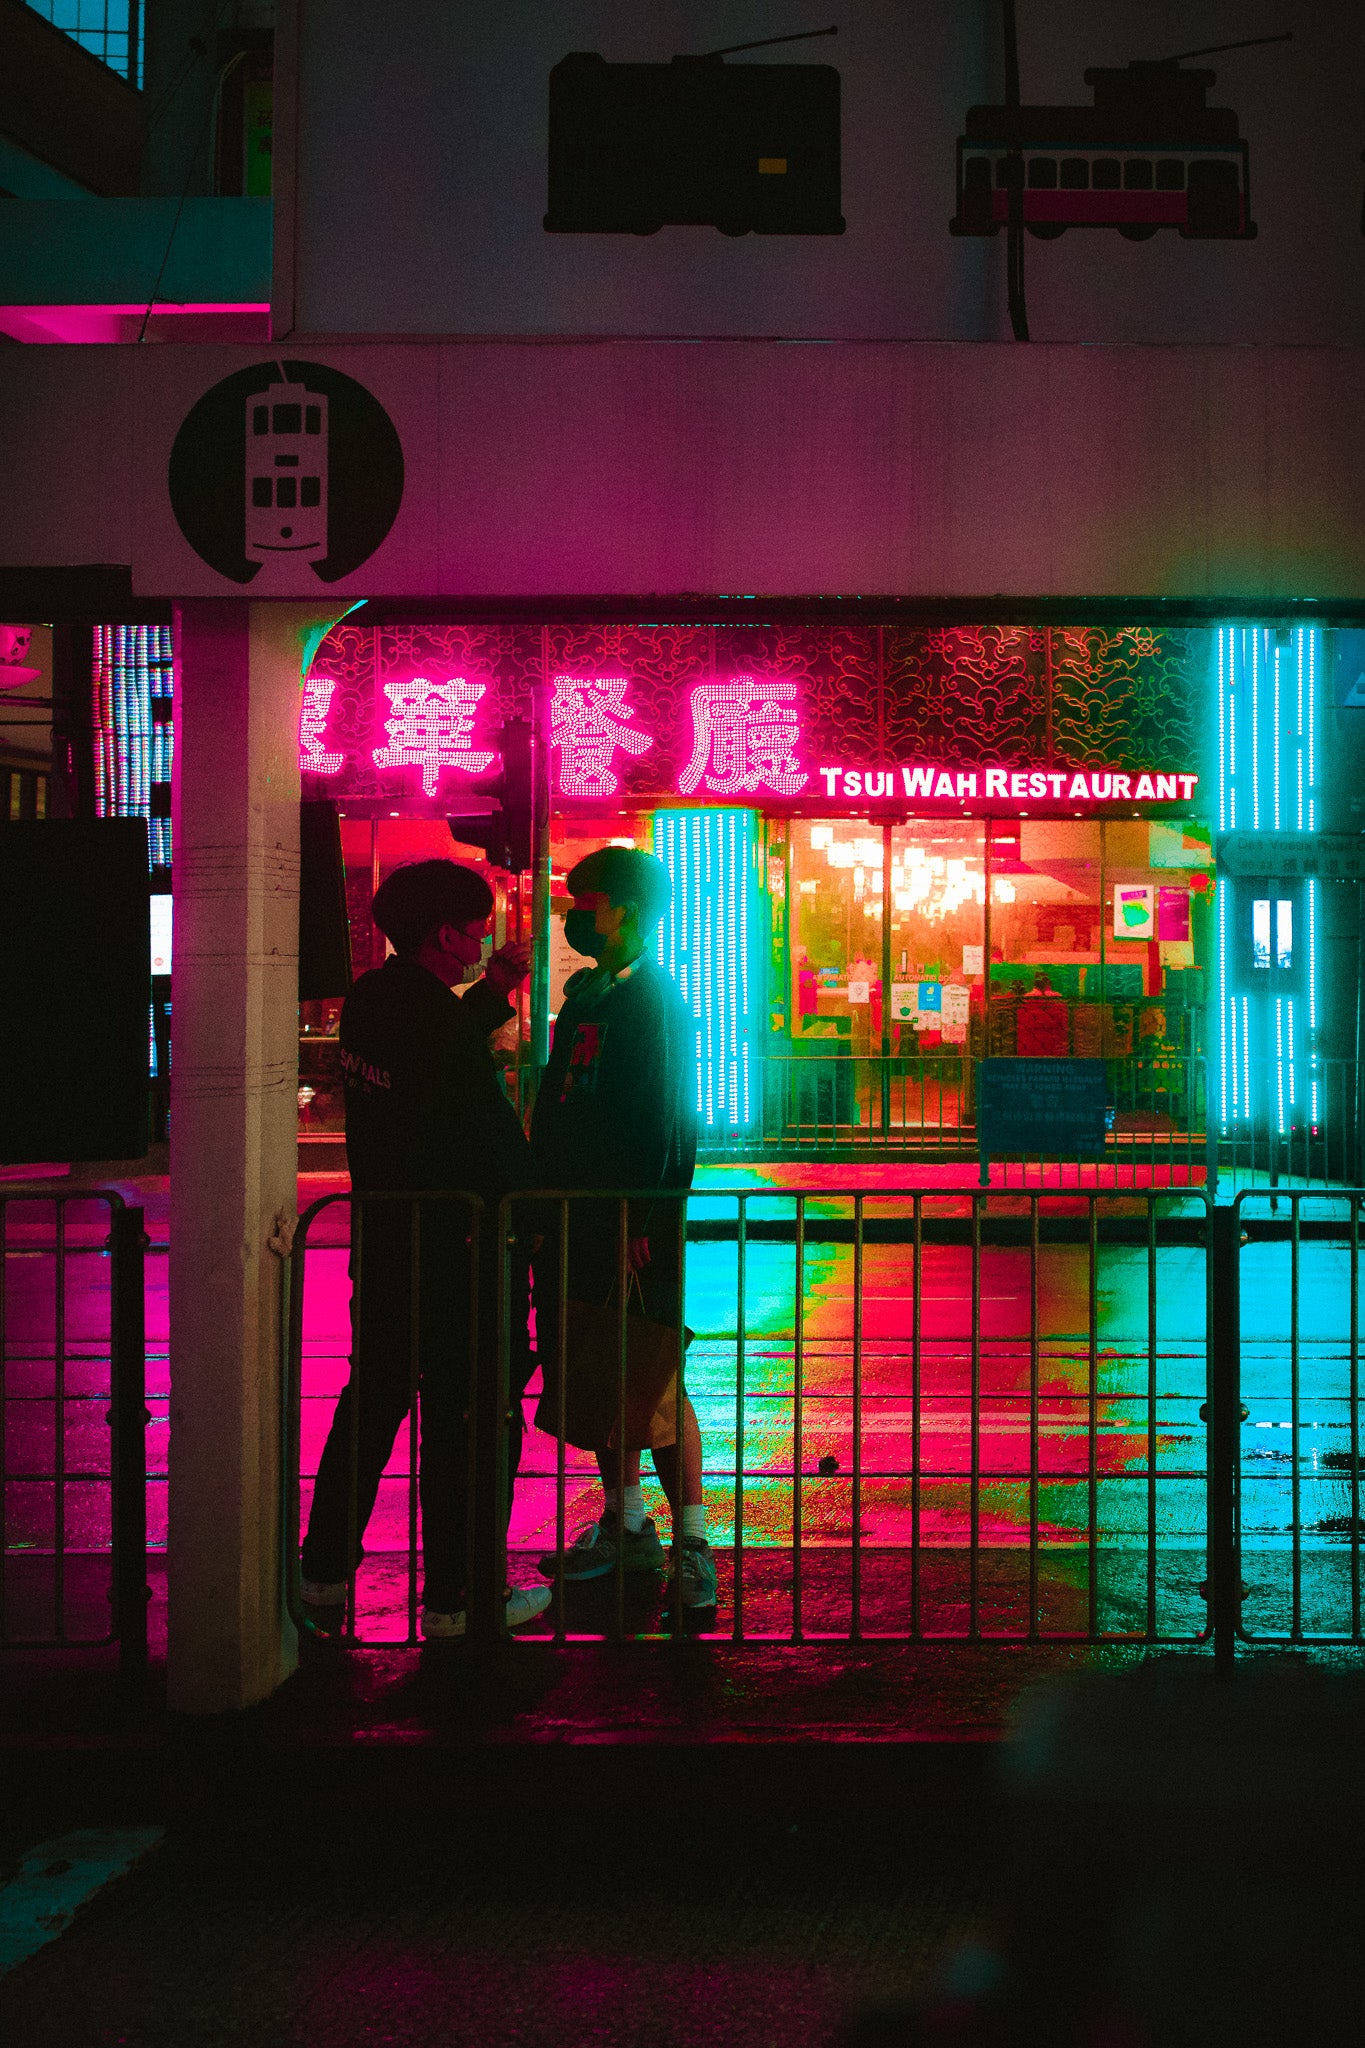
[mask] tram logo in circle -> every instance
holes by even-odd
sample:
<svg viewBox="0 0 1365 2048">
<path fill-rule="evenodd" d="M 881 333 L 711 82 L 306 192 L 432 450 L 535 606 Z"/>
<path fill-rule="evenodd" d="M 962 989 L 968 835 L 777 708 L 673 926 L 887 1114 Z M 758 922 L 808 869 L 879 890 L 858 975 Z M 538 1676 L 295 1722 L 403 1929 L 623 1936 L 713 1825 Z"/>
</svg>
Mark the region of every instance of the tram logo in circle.
<svg viewBox="0 0 1365 2048">
<path fill-rule="evenodd" d="M 306 361 L 279 358 L 235 373 L 216 384 L 194 404 L 177 433 L 170 457 L 168 485 L 172 509 L 186 541 L 211 568 L 236 583 L 297 584 L 297 565 L 305 561 L 321 583 L 334 583 L 360 567 L 378 548 L 394 524 L 404 489 L 402 443 L 387 412 L 364 386 L 334 368 Z"/>
</svg>

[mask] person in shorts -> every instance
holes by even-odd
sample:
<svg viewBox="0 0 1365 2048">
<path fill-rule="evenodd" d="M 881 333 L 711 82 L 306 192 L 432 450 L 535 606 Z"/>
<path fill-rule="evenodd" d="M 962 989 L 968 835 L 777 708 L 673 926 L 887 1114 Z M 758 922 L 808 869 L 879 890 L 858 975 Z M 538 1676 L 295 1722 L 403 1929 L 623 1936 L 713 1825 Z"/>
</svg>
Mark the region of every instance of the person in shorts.
<svg viewBox="0 0 1365 2048">
<path fill-rule="evenodd" d="M 566 878 L 573 904 L 564 917 L 567 943 L 594 963 L 567 981 L 530 1129 L 535 1185 L 544 1188 L 662 1191 L 630 1205 L 627 1257 L 645 1317 L 682 1332 L 681 1200 L 692 1181 L 697 1141 L 692 1024 L 674 982 L 645 950 L 670 901 L 670 880 L 661 861 L 639 849 L 608 846 L 580 860 Z M 675 1390 L 657 1412 L 649 1446 L 671 1513 L 675 1565 L 681 1601 L 689 1609 L 715 1608 L 716 1570 L 706 1534 L 700 1434 L 690 1400 L 675 1401 Z M 640 1485 L 640 1448 L 593 1444 L 604 1490 L 601 1517 L 579 1533 L 563 1558 L 566 1581 L 588 1581 L 613 1573 L 620 1553 L 627 1573 L 659 1570 L 665 1559 L 655 1523 L 645 1515 Z M 570 1203 L 566 1296 L 592 1305 L 616 1302 L 619 1288 L 619 1209 L 616 1201 Z M 552 1222 L 536 1264 L 537 1345 L 549 1387 L 559 1298 L 557 1226 Z M 557 1552 L 539 1561 L 547 1578 L 559 1571 Z"/>
<path fill-rule="evenodd" d="M 490 956 L 484 975 L 460 998 L 453 989 L 479 960 L 494 904 L 484 877 L 449 860 L 435 859 L 397 868 L 381 885 L 372 903 L 375 922 L 395 949 L 383 966 L 360 977 L 343 1007 L 340 1026 L 348 1159 L 354 1193 L 459 1191 L 483 1198 L 477 1277 L 471 1271 L 471 1209 L 459 1203 L 361 1203 L 353 1208 L 351 1379 L 339 1399 L 320 1463 L 302 1557 L 304 1607 L 319 1628 L 337 1627 L 384 1469 L 416 1388 L 421 1398 L 420 1493 L 425 1584 L 421 1627 L 428 1639 L 464 1635 L 472 1560 L 468 1554 L 468 1426 L 476 1403 L 493 1399 L 497 1320 L 496 1204 L 528 1179 L 529 1151 L 519 1118 L 502 1089 L 488 1041 L 514 1013 L 509 999 L 530 969 L 529 947 L 508 944 Z M 529 1274 L 513 1271 L 509 1496 L 520 1453 L 522 1393 L 532 1367 L 527 1326 Z M 509 1627 L 530 1620 L 550 1604 L 547 1587 L 509 1590 L 506 1611 Z M 413 1237 L 419 1254 L 414 1355 Z M 470 1347 L 471 1312 L 477 1310 L 477 1343 Z"/>
</svg>

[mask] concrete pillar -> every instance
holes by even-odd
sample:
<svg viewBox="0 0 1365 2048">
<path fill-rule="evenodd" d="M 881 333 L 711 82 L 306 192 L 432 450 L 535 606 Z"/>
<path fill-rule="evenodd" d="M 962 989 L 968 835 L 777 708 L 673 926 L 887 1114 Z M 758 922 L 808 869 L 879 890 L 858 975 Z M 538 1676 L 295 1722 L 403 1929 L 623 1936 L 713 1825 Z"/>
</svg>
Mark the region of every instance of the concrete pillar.
<svg viewBox="0 0 1365 2048">
<path fill-rule="evenodd" d="M 242 1708 L 269 1695 L 292 1670 L 297 1646 L 283 1607 L 280 1500 L 280 1401 L 282 1362 L 282 1267 L 266 1243 L 278 1212 L 294 1213 L 297 1187 L 298 713 L 303 635 L 320 621 L 316 607 L 231 600 L 189 601 L 176 609 L 177 697 L 173 816 L 175 929 L 171 1111 L 169 1579 L 169 1699 L 177 1711 L 213 1712 Z"/>
</svg>

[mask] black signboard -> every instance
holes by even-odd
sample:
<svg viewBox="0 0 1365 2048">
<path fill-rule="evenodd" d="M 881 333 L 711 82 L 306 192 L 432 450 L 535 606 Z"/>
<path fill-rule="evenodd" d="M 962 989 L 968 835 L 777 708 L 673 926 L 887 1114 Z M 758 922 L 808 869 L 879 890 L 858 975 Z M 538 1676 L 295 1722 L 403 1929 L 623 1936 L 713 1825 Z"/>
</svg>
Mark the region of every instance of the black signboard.
<svg viewBox="0 0 1365 2048">
<path fill-rule="evenodd" d="M 1097 1159 L 1104 1155 L 1107 1105 L 1106 1069 L 1103 1060 L 1016 1057 L 983 1059 L 978 1066 L 976 1107 L 978 1142 L 984 1180 L 988 1160 L 991 1156 L 1033 1154 L 1062 1159 Z"/>
</svg>

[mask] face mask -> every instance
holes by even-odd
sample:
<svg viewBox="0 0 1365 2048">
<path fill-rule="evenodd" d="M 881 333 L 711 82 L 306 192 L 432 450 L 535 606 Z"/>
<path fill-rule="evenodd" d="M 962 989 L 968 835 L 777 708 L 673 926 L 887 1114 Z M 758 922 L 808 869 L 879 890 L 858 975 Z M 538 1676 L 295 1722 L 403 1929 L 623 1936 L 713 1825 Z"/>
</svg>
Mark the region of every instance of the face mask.
<svg viewBox="0 0 1365 2048">
<path fill-rule="evenodd" d="M 564 935 L 569 946 L 575 952 L 594 959 L 599 958 L 607 942 L 606 937 L 596 930 L 594 912 L 574 908 L 564 915 Z"/>
</svg>

